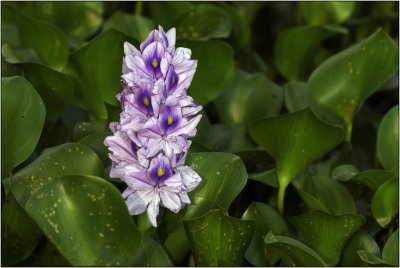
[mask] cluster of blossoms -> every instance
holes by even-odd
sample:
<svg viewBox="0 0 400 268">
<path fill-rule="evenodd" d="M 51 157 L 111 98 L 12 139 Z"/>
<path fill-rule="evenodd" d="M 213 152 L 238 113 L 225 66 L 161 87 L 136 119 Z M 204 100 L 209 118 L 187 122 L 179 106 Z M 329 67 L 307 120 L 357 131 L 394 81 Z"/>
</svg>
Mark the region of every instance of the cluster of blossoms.
<svg viewBox="0 0 400 268">
<path fill-rule="evenodd" d="M 127 188 L 122 194 L 132 215 L 137 215 L 147 210 L 148 217 L 153 226 L 157 226 L 156 218 L 159 212 L 159 204 L 176 213 L 191 201 L 186 193 L 192 191 L 201 181 L 200 176 L 189 167 L 184 165 L 186 155 L 191 144 L 189 137 L 193 137 L 196 133 L 196 127 L 202 117 L 198 114 L 203 107 L 196 104 L 191 97 L 187 95 L 187 90 L 190 85 L 197 67 L 197 60 L 191 60 L 191 50 L 186 48 L 175 48 L 175 28 L 170 29 L 166 34 L 160 25 L 158 30 L 153 30 L 148 37 L 140 46 L 140 51 L 125 41 L 124 48 L 125 56 L 123 60 L 122 73 L 122 90 L 117 96 L 122 108 L 119 121 L 109 124 L 113 134 L 105 139 L 105 144 L 110 150 L 109 156 L 113 162 L 109 177 L 119 178 L 127 184 Z"/>
</svg>

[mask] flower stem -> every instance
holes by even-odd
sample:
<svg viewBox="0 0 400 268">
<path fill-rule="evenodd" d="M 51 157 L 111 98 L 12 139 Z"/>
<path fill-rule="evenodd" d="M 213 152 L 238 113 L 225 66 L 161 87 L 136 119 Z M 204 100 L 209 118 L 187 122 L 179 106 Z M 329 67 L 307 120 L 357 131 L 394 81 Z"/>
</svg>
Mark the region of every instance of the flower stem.
<svg viewBox="0 0 400 268">
<path fill-rule="evenodd" d="M 142 15 L 143 9 L 143 2 L 141 1 L 137 1 L 135 8 L 135 15 L 139 15 L 138 16 Z"/>
<path fill-rule="evenodd" d="M 349 123 L 345 125 L 347 125 L 346 128 L 346 141 L 350 143 L 351 143 L 352 129 L 352 122 Z"/>
<path fill-rule="evenodd" d="M 278 195 L 278 210 L 283 217 L 284 214 L 284 202 L 285 192 L 287 185 L 288 184 L 283 184 L 279 186 Z"/>
</svg>

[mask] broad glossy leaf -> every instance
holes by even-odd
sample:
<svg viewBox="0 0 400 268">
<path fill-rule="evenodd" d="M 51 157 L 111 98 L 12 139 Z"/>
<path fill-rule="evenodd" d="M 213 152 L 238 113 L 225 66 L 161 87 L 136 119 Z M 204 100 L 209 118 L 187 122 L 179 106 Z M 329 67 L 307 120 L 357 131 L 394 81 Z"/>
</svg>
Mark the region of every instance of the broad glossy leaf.
<svg viewBox="0 0 400 268">
<path fill-rule="evenodd" d="M 87 122 L 79 122 L 75 125 L 73 133 L 73 140 L 76 141 L 80 140 L 83 138 L 92 134 L 98 133 L 102 133 L 106 130 L 107 124 L 107 122 L 103 120 L 97 120 L 99 121 Z"/>
<path fill-rule="evenodd" d="M 171 1 L 172 2 L 149 2 L 149 10 L 152 16 L 151 16 L 157 24 L 162 25 L 166 29 L 176 26 L 176 22 L 179 18 L 187 13 L 191 10 L 194 9 L 194 5 L 192 3 L 184 1 L 175 2 Z"/>
<path fill-rule="evenodd" d="M 38 190 L 55 179 L 55 177 L 66 175 L 87 175 L 104 176 L 104 169 L 98 156 L 90 149 L 86 146 L 78 143 L 67 143 L 59 146 L 46 149 L 30 164 L 15 174 L 11 178 L 11 189 L 15 197 L 21 206 L 25 207 L 27 200 Z"/>
<path fill-rule="evenodd" d="M 398 204 L 399 196 L 399 182 L 397 178 L 389 180 L 385 182 L 378 188 L 373 197 L 371 203 L 371 210 L 372 214 L 380 226 L 384 227 L 387 226 L 398 213 L 399 209 L 399 202 Z"/>
<path fill-rule="evenodd" d="M 42 99 L 29 82 L 24 77 L 16 77 L 4 78 L 2 80 L 2 139 L 7 142 L 2 143 L 2 162 L 1 166 L 2 174 L 2 179 L 9 175 L 13 168 L 27 159 L 31 154 L 35 148 L 41 134 L 45 118 L 46 112 Z"/>
<path fill-rule="evenodd" d="M 281 236 L 275 236 L 271 231 L 265 237 L 264 241 L 267 245 L 280 250 L 283 254 L 287 255 L 291 258 L 295 265 L 300 266 L 328 266 L 320 256 L 312 249 L 299 241 L 289 237 Z"/>
<path fill-rule="evenodd" d="M 120 11 L 116 11 L 103 26 L 104 31 L 106 29 L 112 28 L 119 31 L 124 33 L 125 35 L 130 36 L 136 39 L 141 41 L 146 39 L 151 31 L 156 28 L 156 24 L 151 20 L 142 16 L 134 15 L 127 14 Z M 169 29 L 163 29 L 166 31 Z"/>
<path fill-rule="evenodd" d="M 384 170 L 372 169 L 370 170 L 366 170 L 361 172 L 354 176 L 351 180 L 355 182 L 363 185 L 371 189 L 372 189 L 374 193 L 379 187 L 381 185 L 388 180 L 392 179 L 393 178 L 398 178 L 398 171 L 394 172 L 391 170 Z"/>
<path fill-rule="evenodd" d="M 230 35 L 232 28 L 232 22 L 229 14 L 222 9 L 217 6 L 208 4 L 199 4 L 192 10 L 179 18 L 176 22 L 177 37 L 179 38 L 195 40 L 205 40 L 213 38 L 226 38 Z"/>
<path fill-rule="evenodd" d="M 45 20 L 58 26 L 68 35 L 84 39 L 88 38 L 98 30 L 103 20 L 103 2 L 29 2 L 22 6 L 22 13 Z"/>
<path fill-rule="evenodd" d="M 329 265 L 336 265 L 339 261 L 342 248 L 354 232 L 355 232 L 364 224 L 365 220 L 362 216 L 351 214 L 336 216 L 320 211 L 314 210 L 298 216 L 292 217 L 290 220 L 296 229 L 299 240 L 307 244 L 317 252 L 324 260 Z"/>
<path fill-rule="evenodd" d="M 195 153 L 187 156 L 185 165 L 191 166 L 199 175 L 202 179 L 202 181 L 198 187 L 189 194 L 192 204 L 188 206 L 185 214 L 185 218 L 188 219 L 202 215 L 212 208 L 219 208 L 225 211 L 227 211 L 231 203 L 242 190 L 247 182 L 247 174 L 243 163 L 238 156 L 228 153 L 222 153 L 217 152 L 213 153 Z"/>
<path fill-rule="evenodd" d="M 141 240 L 141 235 L 135 226 L 120 192 L 111 184 L 103 179 L 94 176 L 70 175 L 57 178 L 40 189 L 27 201 L 26 209 L 30 216 L 34 219 L 46 236 L 55 246 L 58 250 L 72 265 L 81 266 L 116 266 L 129 264 L 139 247 Z"/>
<path fill-rule="evenodd" d="M 111 131 L 110 133 L 97 133 L 91 134 L 82 138 L 78 142 L 87 146 L 93 150 L 99 157 L 102 161 L 102 162 L 105 167 L 111 165 L 111 161 L 108 155 L 109 152 L 107 148 L 104 143 L 105 138 L 108 136 L 112 135 Z"/>
<path fill-rule="evenodd" d="M 75 103 L 80 107 L 87 109 L 92 112 L 100 119 L 107 119 L 107 111 L 104 102 L 115 105 L 118 103 L 115 96 L 120 90 L 120 83 L 121 67 L 123 55 L 123 42 L 132 40 L 123 34 L 113 29 L 108 29 L 99 35 L 88 44 L 74 51 L 70 56 L 68 64 L 65 73 L 70 76 L 74 84 L 75 93 L 74 98 Z M 106 50 L 108 55 L 103 54 Z"/>
<path fill-rule="evenodd" d="M 257 266 L 269 266 L 274 264 L 278 259 L 277 255 L 270 252 L 265 253 L 264 246 L 265 248 L 264 238 L 269 231 L 271 231 L 277 235 L 283 235 L 289 233 L 287 225 L 278 212 L 271 207 L 263 203 L 259 202 L 252 202 L 243 215 L 241 219 L 248 220 L 255 220 L 255 230 L 251 241 L 245 253 L 245 257 L 252 265 Z"/>
<path fill-rule="evenodd" d="M 3 44 L 2 53 L 5 59 L 6 60 L 11 63 L 42 63 L 56 70 L 61 71 L 68 61 L 69 47 L 65 34 L 57 27 L 45 21 L 22 15 L 5 5 L 2 13 L 7 18 L 2 22 L 14 33 L 10 39 L 10 35 L 5 35 L 3 41 L 7 43 L 7 46 Z"/>
<path fill-rule="evenodd" d="M 253 145 L 250 139 L 249 139 L 237 128 L 224 125 L 211 125 L 209 129 L 209 134 L 204 144 L 214 151 L 237 152 L 245 150 L 249 150 L 253 148 Z"/>
<path fill-rule="evenodd" d="M 347 181 L 351 179 L 360 172 L 358 170 L 354 165 L 349 164 L 345 164 L 336 167 L 333 169 L 331 174 L 332 178 L 338 181 Z"/>
<path fill-rule="evenodd" d="M 2 226 L 1 239 L 1 251 L 2 265 L 8 266 L 17 264 L 29 256 L 34 250 L 42 235 L 40 230 L 36 224 L 26 213 L 21 207 L 10 192 L 7 197 L 7 198 L 2 207 L 2 217 L 1 222 Z"/>
<path fill-rule="evenodd" d="M 254 230 L 254 222 L 252 221 L 236 219 L 226 215 L 219 210 L 211 210 L 201 217 L 188 220 L 184 220 L 184 226 L 190 242 L 194 258 L 197 266 L 217 266 L 217 260 L 233 263 L 240 265 L 242 261 L 245 251 L 251 240 Z"/>
<path fill-rule="evenodd" d="M 348 31 L 344 28 L 330 25 L 331 26 L 301 26 L 290 28 L 280 31 L 275 43 L 275 53 L 276 63 L 279 70 L 284 76 L 290 80 L 300 80 L 307 79 L 314 66 L 314 60 L 317 54 L 318 49 L 323 41 L 334 35 L 340 33 L 345 35 Z M 303 37 L 307 35 L 307 39 Z"/>
<path fill-rule="evenodd" d="M 190 244 L 187 237 L 186 233 L 181 221 L 180 223 L 181 225 L 178 229 L 171 233 L 165 241 L 163 245 L 166 250 L 171 257 L 172 261 L 173 259 L 175 263 L 181 263 L 188 253 L 189 253 L 190 249 Z"/>
<path fill-rule="evenodd" d="M 387 241 L 383 249 L 382 254 L 382 259 L 386 262 L 394 266 L 399 266 L 399 233 L 398 228 L 396 231 L 392 233 L 392 234 Z"/>
<path fill-rule="evenodd" d="M 380 258 L 381 253 L 378 245 L 372 237 L 366 232 L 362 230 L 359 230 L 352 236 L 344 247 L 342 253 L 341 266 L 367 266 L 365 262 L 361 260 L 358 251 L 363 250 Z"/>
<path fill-rule="evenodd" d="M 359 250 L 357 252 L 359 256 L 362 261 L 368 264 L 371 264 L 368 266 L 386 266 L 384 267 L 390 266 L 389 264 L 385 262 L 380 258 L 373 254 L 365 250 Z"/>
<path fill-rule="evenodd" d="M 322 156 L 341 142 L 343 138 L 343 130 L 339 128 L 321 121 L 307 108 L 303 110 L 293 113 L 255 121 L 250 128 L 251 135 L 256 142 L 264 147 L 269 154 L 273 157 L 276 162 L 276 167 L 281 191 L 310 164 Z M 281 210 L 283 206 L 283 199 L 281 199 L 282 204 L 280 204 Z"/>
<path fill-rule="evenodd" d="M 398 148 L 399 140 L 399 127 L 398 123 L 399 119 L 398 115 L 399 113 L 399 106 L 397 105 L 387 112 L 383 118 L 379 126 L 378 132 L 377 143 L 377 156 L 380 162 L 385 169 L 391 169 L 396 166 L 399 162 L 398 154 L 399 154 Z"/>
<path fill-rule="evenodd" d="M 278 114 L 282 106 L 283 96 L 282 89 L 262 74 L 251 74 L 236 68 L 234 78 L 229 87 L 214 101 L 222 123 L 228 125 L 239 127 L 244 130 L 247 130 L 251 122 L 257 119 L 273 116 Z"/>
<path fill-rule="evenodd" d="M 168 256 L 164 250 L 159 243 L 150 238 L 143 236 L 142 242 L 140 243 L 139 248 L 134 258 L 130 265 L 136 266 L 149 267 L 154 267 L 158 266 L 169 267 L 173 265 Z"/>
<path fill-rule="evenodd" d="M 47 114 L 54 115 L 58 114 L 64 109 L 68 102 L 72 99 L 73 93 L 73 85 L 71 81 L 66 76 L 61 73 L 51 69 L 43 65 L 34 63 L 27 63 L 23 65 L 24 75 L 35 88 L 40 95 L 44 102 L 46 109 Z"/>
<path fill-rule="evenodd" d="M 298 81 L 290 81 L 283 87 L 284 93 L 284 99 L 286 108 L 291 112 L 295 112 L 304 109 L 308 106 L 308 90 L 307 83 Z"/>
<path fill-rule="evenodd" d="M 348 128 L 348 133 L 347 140 L 350 141 L 351 127 L 352 121 L 359 105 L 388 79 L 391 77 L 398 67 L 398 62 L 395 60 L 398 56 L 398 45 L 386 33 L 381 30 L 377 30 L 376 32 L 364 40 L 336 54 L 325 61 L 315 70 L 308 81 L 309 91 L 309 104 L 313 111 L 322 119 L 332 122 L 344 122 Z"/>
<path fill-rule="evenodd" d="M 197 69 L 191 85 L 188 90 L 188 94 L 193 97 L 197 103 L 203 105 L 208 103 L 220 95 L 231 82 L 234 74 L 234 59 L 233 50 L 226 42 L 210 40 L 211 41 L 179 41 L 177 46 L 182 46 L 191 49 L 192 53 L 192 59 L 198 60 L 197 65 Z"/>
<path fill-rule="evenodd" d="M 356 6 L 356 2 L 339 2 L 299 2 L 298 9 L 298 13 L 301 19 L 305 21 L 308 25 L 322 25 L 331 23 L 335 24 L 344 22 L 350 17 L 354 10 Z"/>
<path fill-rule="evenodd" d="M 249 179 L 257 181 L 273 187 L 278 187 L 278 178 L 277 174 L 276 169 L 273 169 L 258 173 L 249 174 Z"/>
<path fill-rule="evenodd" d="M 350 192 L 340 183 L 329 177 L 323 176 L 314 176 L 304 175 L 294 184 L 298 191 L 300 196 L 310 209 L 318 209 L 335 215 L 350 214 L 356 214 L 356 207 L 355 202 Z"/>
</svg>

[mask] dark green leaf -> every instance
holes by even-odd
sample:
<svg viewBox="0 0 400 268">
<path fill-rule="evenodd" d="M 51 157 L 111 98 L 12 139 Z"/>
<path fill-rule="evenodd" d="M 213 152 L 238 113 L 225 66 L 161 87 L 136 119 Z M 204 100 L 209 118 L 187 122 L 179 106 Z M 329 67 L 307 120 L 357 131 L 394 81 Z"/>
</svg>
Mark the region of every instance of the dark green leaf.
<svg viewBox="0 0 400 268">
<path fill-rule="evenodd" d="M 389 264 L 385 262 L 380 258 L 373 254 L 365 250 L 359 250 L 357 252 L 359 256 L 362 261 L 368 264 L 371 264 L 371 266 L 389 266 Z"/>
<path fill-rule="evenodd" d="M 149 2 L 149 9 L 152 16 L 151 16 L 157 24 L 161 25 L 167 29 L 175 26 L 178 19 L 179 18 L 190 11 L 190 10 L 194 9 L 194 5 L 192 3 L 183 1 L 177 2 Z"/>
<path fill-rule="evenodd" d="M 173 266 L 173 265 L 168 256 L 162 247 L 157 242 L 150 238 L 144 236 L 138 250 L 135 255 L 133 261 L 131 261 L 131 265 L 135 266 L 150 267 L 156 267 L 160 266 L 167 267 Z"/>
<path fill-rule="evenodd" d="M 46 112 L 42 99 L 29 82 L 22 77 L 2 78 L 2 137 L 5 142 L 2 145 L 2 162 L 1 166 L 2 172 L 2 179 L 9 175 L 13 168 L 28 158 L 35 148 L 41 134 L 45 118 Z"/>
<path fill-rule="evenodd" d="M 398 171 L 394 172 L 391 170 L 382 170 L 375 169 L 371 170 L 366 170 L 361 172 L 354 176 L 351 180 L 357 183 L 364 185 L 369 188 L 373 190 L 374 193 L 379 187 L 382 184 L 388 180 L 394 178 L 398 177 Z"/>
<path fill-rule="evenodd" d="M 195 261 L 198 266 L 215 266 L 218 264 L 218 260 L 234 263 L 240 265 L 242 261 L 245 251 L 251 240 L 254 230 L 254 222 L 252 221 L 242 220 L 236 219 L 226 215 L 219 210 L 211 210 L 203 216 L 189 220 L 184 220 L 184 226 L 190 242 Z"/>
<path fill-rule="evenodd" d="M 356 3 L 352 2 L 299 2 L 298 9 L 298 14 L 301 20 L 304 20 L 307 24 L 312 25 L 322 25 L 330 23 L 341 23 L 347 20 L 351 15 L 356 7 Z"/>
<path fill-rule="evenodd" d="M 211 150 L 216 151 L 235 152 L 252 149 L 253 146 L 250 140 L 238 129 L 234 127 L 230 127 L 225 125 L 211 125 L 209 129 L 209 133 L 208 137 L 205 142 L 205 143 Z"/>
<path fill-rule="evenodd" d="M 354 165 L 349 164 L 345 164 L 336 167 L 333 169 L 331 174 L 332 178 L 338 181 L 347 181 L 351 179 L 360 172 L 358 170 Z"/>
<path fill-rule="evenodd" d="M 399 266 L 399 233 L 398 228 L 389 238 L 386 243 L 383 249 L 382 254 L 382 259 L 386 262 L 394 266 Z"/>
<path fill-rule="evenodd" d="M 289 81 L 284 87 L 284 99 L 286 108 L 291 112 L 295 112 L 304 109 L 309 106 L 308 105 L 308 90 L 307 83 L 302 82 L 298 81 Z"/>
<path fill-rule="evenodd" d="M 398 147 L 399 141 L 398 137 L 399 133 L 399 123 L 398 125 L 399 117 L 398 118 L 399 110 L 399 106 L 397 105 L 387 112 L 383 118 L 379 126 L 377 141 L 377 156 L 380 162 L 385 169 L 391 169 L 397 165 L 398 165 L 399 161 L 398 155 L 399 155 Z"/>
<path fill-rule="evenodd" d="M 262 172 L 253 174 L 249 174 L 249 179 L 257 181 L 273 187 L 278 187 L 278 179 L 276 171 L 276 169 L 273 169 Z"/>
<path fill-rule="evenodd" d="M 292 217 L 290 220 L 296 228 L 299 240 L 307 244 L 317 252 L 324 260 L 327 264 L 332 266 L 338 264 L 342 248 L 354 232 L 355 232 L 362 226 L 365 220 L 362 216 L 352 214 L 337 216 L 333 216 L 325 212 L 314 210 L 298 216 Z"/>
<path fill-rule="evenodd" d="M 91 134 L 82 138 L 77 142 L 84 144 L 93 150 L 99 157 L 101 159 L 104 166 L 108 166 L 112 163 L 108 155 L 109 152 L 107 148 L 104 143 L 105 138 L 108 136 L 112 135 L 111 131 L 110 133 L 97 133 Z"/>
<path fill-rule="evenodd" d="M 367 266 L 365 262 L 361 260 L 358 251 L 363 250 L 380 258 L 381 253 L 378 245 L 373 238 L 369 234 L 362 230 L 359 230 L 352 236 L 343 249 L 341 264 L 341 266 Z"/>
<path fill-rule="evenodd" d="M 27 201 L 26 209 L 29 214 L 36 222 L 47 237 L 55 246 L 60 253 L 74 266 L 116 266 L 129 264 L 139 247 L 141 236 L 134 224 L 123 199 L 120 193 L 112 184 L 98 177 L 78 175 L 70 175 L 57 178 L 41 188 Z"/>
<path fill-rule="evenodd" d="M 242 128 L 243 130 L 247 130 L 248 127 L 253 120 L 273 116 L 278 114 L 282 106 L 283 96 L 282 89 L 262 74 L 250 74 L 239 69 L 236 69 L 235 75 L 230 86 L 216 99 L 215 103 L 222 123 L 225 124 Z"/>
<path fill-rule="evenodd" d="M 371 210 L 372 214 L 380 226 L 384 227 L 387 226 L 398 213 L 399 209 L 399 202 L 398 204 L 399 196 L 399 182 L 397 178 L 389 180 L 385 182 L 378 188 L 373 197 L 371 203 Z"/>
<path fill-rule="evenodd" d="M 73 140 L 76 141 L 80 140 L 83 138 L 92 134 L 98 133 L 102 133 L 106 130 L 107 122 L 103 120 L 97 120 L 99 121 L 87 122 L 79 122 L 75 125 L 73 133 Z"/>
</svg>

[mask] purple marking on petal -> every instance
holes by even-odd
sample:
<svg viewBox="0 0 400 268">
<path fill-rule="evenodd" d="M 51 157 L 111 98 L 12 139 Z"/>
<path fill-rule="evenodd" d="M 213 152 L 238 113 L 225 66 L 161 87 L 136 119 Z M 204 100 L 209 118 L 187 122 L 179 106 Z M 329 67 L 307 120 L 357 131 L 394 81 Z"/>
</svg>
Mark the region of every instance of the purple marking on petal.
<svg viewBox="0 0 400 268">
<path fill-rule="evenodd" d="M 162 75 L 160 68 L 161 62 L 162 56 L 163 58 L 164 50 L 163 45 L 159 42 L 153 42 L 146 47 L 143 52 L 143 58 L 147 71 L 154 75 L 156 77 L 161 77 Z"/>
<path fill-rule="evenodd" d="M 152 159 L 148 172 L 148 177 L 152 179 L 157 185 L 161 183 L 173 175 L 172 170 L 171 164 L 169 159 L 161 154 L 160 153 L 157 157 Z"/>
<path fill-rule="evenodd" d="M 179 82 L 179 78 L 178 74 L 177 74 L 172 66 L 171 66 L 168 72 L 166 80 L 166 87 L 169 94 L 171 94 L 176 88 Z"/>
<path fill-rule="evenodd" d="M 160 126 L 163 131 L 172 130 L 176 128 L 181 120 L 181 114 L 179 111 L 180 108 L 178 107 L 166 107 L 164 111 L 162 112 Z"/>
<path fill-rule="evenodd" d="M 151 103 L 151 95 L 149 91 L 145 89 L 141 89 L 143 90 L 140 90 L 135 99 L 136 103 L 142 110 L 143 111 L 148 114 L 152 112 L 153 111 Z"/>
</svg>

